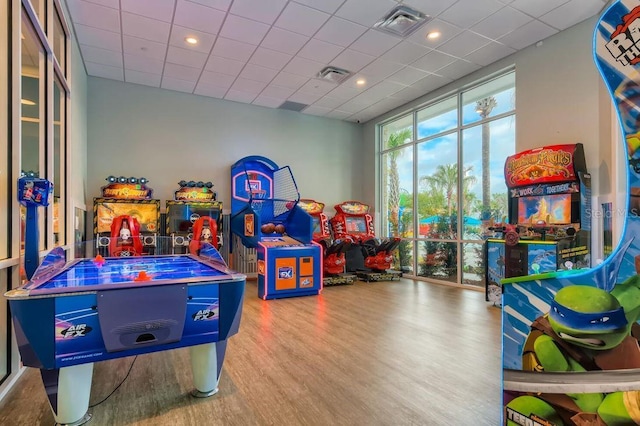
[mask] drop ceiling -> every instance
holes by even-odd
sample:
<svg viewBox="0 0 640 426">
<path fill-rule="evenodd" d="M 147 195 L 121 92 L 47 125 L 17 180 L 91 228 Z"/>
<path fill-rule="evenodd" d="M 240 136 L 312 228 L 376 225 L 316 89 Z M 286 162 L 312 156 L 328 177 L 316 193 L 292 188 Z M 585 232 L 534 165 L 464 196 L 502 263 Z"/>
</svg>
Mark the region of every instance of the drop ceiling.
<svg viewBox="0 0 640 426">
<path fill-rule="evenodd" d="M 307 105 L 300 113 L 351 121 L 365 122 L 427 93 L 600 13 L 607 0 L 67 0 L 72 25 L 88 75 L 278 109 L 285 102 Z M 427 15 L 427 22 L 404 38 L 378 30 L 375 24 L 399 4 Z M 339 83 L 320 79 L 317 74 L 327 65 L 349 71 L 350 75 Z M 199 43 L 190 46 L 186 41 L 187 37 L 195 37 Z M 440 38 L 428 39 L 426 34 L 439 31 Z"/>
</svg>

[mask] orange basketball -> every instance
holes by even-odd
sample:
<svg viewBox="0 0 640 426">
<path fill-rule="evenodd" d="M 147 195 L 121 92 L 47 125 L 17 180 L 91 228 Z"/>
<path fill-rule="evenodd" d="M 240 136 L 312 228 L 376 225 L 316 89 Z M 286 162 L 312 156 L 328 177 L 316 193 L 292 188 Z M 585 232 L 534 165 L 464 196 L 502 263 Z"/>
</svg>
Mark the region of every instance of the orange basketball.
<svg viewBox="0 0 640 426">
<path fill-rule="evenodd" d="M 263 234 L 270 234 L 274 232 L 275 230 L 275 225 L 272 223 L 266 223 L 261 226 L 261 230 Z"/>
<path fill-rule="evenodd" d="M 280 234 L 284 234 L 285 230 L 285 226 L 282 224 L 277 224 L 279 225 L 275 225 L 275 232 Z"/>
</svg>

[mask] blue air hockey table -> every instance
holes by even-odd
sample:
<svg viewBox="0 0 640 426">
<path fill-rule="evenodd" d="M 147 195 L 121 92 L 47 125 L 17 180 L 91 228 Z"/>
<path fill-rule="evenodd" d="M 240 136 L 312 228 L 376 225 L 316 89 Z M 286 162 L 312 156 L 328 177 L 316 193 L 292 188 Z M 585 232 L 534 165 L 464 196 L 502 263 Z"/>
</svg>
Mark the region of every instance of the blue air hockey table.
<svg viewBox="0 0 640 426">
<path fill-rule="evenodd" d="M 240 322 L 246 277 L 227 268 L 221 256 L 213 247 L 201 250 L 200 255 L 175 255 L 82 259 L 66 262 L 62 249 L 54 249 L 37 269 L 28 283 L 5 294 L 9 302 L 20 352 L 24 365 L 40 369 L 42 380 L 57 424 L 80 425 L 91 419 L 88 409 L 93 368 L 93 362 L 189 346 L 195 389 L 191 395 L 204 397 L 216 394 L 226 348 L 227 338 L 237 333 Z"/>
</svg>

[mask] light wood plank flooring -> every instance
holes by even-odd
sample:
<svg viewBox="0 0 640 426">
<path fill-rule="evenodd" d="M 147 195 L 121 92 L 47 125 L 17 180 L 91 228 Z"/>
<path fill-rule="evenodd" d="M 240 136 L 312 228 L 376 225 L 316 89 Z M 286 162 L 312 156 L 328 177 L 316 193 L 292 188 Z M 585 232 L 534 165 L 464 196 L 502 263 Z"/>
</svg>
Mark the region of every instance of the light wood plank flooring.
<svg viewBox="0 0 640 426">
<path fill-rule="evenodd" d="M 94 418 L 89 425 L 172 425 L 451 425 L 499 425 L 501 412 L 500 311 L 484 302 L 484 293 L 403 279 L 395 282 L 363 283 L 325 288 L 323 295 L 264 301 L 257 298 L 256 282 L 248 281 L 240 332 L 230 338 L 218 394 L 204 400 L 188 396 L 192 386 L 188 348 L 142 355 L 136 360 L 129 377 L 111 398 L 91 410 Z M 50 425 L 54 423 L 37 370 L 28 369 L 0 406 L 0 425 Z M 124 378 L 133 357 L 96 363 L 91 398 L 92 404 L 104 398 Z"/>
</svg>

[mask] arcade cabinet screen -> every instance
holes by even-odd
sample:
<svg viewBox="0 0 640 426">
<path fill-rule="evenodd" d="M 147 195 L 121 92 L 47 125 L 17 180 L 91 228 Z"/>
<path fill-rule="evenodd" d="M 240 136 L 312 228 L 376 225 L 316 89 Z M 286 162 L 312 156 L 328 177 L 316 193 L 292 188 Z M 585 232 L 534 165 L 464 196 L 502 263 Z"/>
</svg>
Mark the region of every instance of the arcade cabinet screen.
<svg viewBox="0 0 640 426">
<path fill-rule="evenodd" d="M 366 234 L 367 230 L 366 223 L 364 217 L 354 217 L 346 216 L 346 232 L 349 234 Z"/>
<path fill-rule="evenodd" d="M 196 205 L 191 204 L 175 205 L 172 204 L 167 207 L 167 213 L 168 233 L 187 233 L 192 232 L 193 223 L 200 217 L 207 216 L 218 222 L 218 226 L 220 227 L 220 223 L 219 216 L 221 211 L 217 208 L 212 208 L 208 206 Z"/>
<path fill-rule="evenodd" d="M 567 224 L 572 223 L 571 210 L 572 194 L 558 194 L 553 195 L 530 197 L 522 197 L 518 199 L 518 223 L 535 223 L 542 220 L 548 224 Z"/>
<path fill-rule="evenodd" d="M 140 232 L 159 232 L 158 228 L 159 218 L 159 213 L 158 202 L 151 203 L 107 202 L 98 202 L 96 205 L 96 221 L 98 233 L 106 233 L 110 232 L 113 219 L 122 215 L 127 215 L 135 217 L 140 224 Z"/>
<path fill-rule="evenodd" d="M 318 234 L 322 233 L 321 225 L 319 217 L 313 216 L 312 215 L 312 219 L 313 227 L 312 234 Z"/>
</svg>

